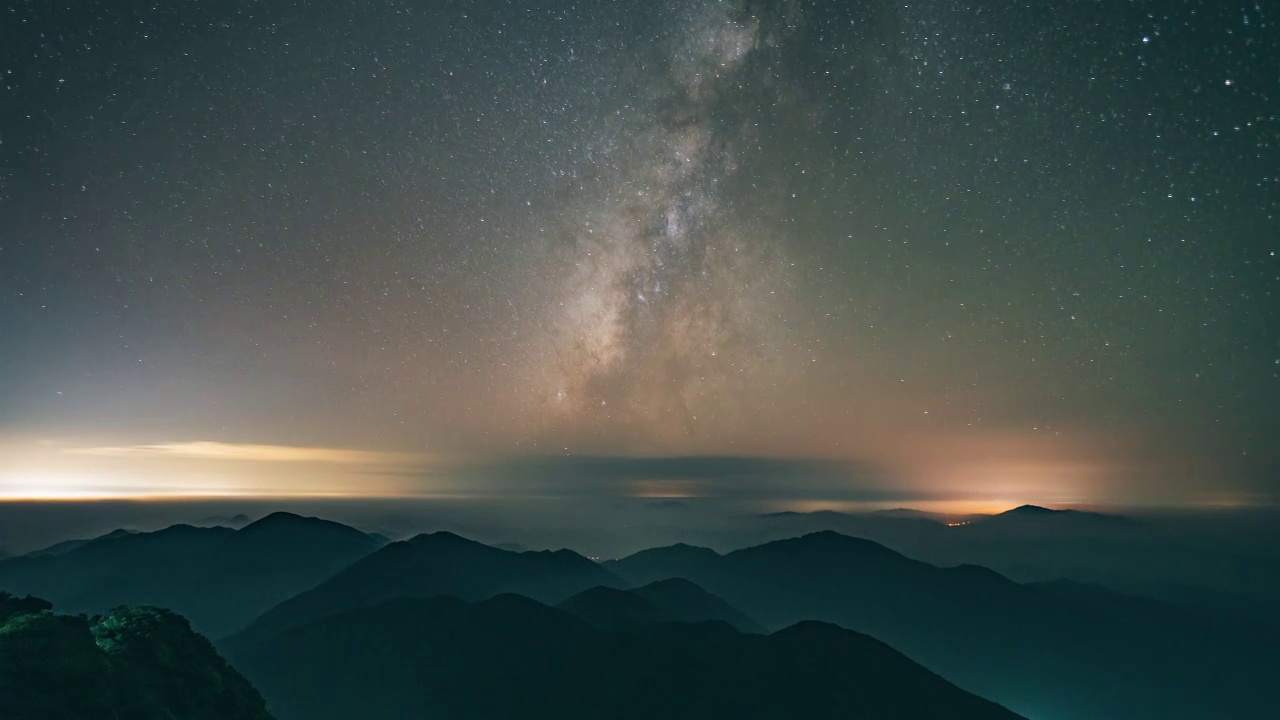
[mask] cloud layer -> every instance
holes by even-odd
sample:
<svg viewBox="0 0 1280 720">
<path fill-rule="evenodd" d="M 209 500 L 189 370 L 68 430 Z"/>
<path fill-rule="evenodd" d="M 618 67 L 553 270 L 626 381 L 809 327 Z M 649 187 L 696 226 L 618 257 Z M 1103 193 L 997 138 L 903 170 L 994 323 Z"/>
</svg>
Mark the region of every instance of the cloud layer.
<svg viewBox="0 0 1280 720">
<path fill-rule="evenodd" d="M 743 499 L 812 498 L 870 501 L 905 498 L 910 495 L 897 490 L 881 470 L 865 463 L 806 458 L 789 459 L 743 456 L 675 456 L 653 457 L 613 455 L 588 456 L 527 456 L 464 463 L 434 472 L 429 482 L 438 489 L 445 485 L 459 492 L 481 495 L 603 497 L 695 497 Z"/>
</svg>

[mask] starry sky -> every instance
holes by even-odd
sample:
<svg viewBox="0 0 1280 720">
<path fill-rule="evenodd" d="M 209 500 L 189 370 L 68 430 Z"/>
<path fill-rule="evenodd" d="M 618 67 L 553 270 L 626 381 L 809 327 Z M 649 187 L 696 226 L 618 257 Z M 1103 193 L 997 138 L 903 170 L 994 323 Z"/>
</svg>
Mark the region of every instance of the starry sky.
<svg viewBox="0 0 1280 720">
<path fill-rule="evenodd" d="M 525 469 L 543 492 L 563 485 L 655 496 L 714 493 L 752 483 L 776 495 L 1199 504 L 1274 502 L 1280 479 L 1280 16 L 1261 0 L 827 2 L 816 0 L 193 2 L 11 0 L 0 9 L 0 496 L 13 498 L 171 494 L 517 492 Z"/>
</svg>

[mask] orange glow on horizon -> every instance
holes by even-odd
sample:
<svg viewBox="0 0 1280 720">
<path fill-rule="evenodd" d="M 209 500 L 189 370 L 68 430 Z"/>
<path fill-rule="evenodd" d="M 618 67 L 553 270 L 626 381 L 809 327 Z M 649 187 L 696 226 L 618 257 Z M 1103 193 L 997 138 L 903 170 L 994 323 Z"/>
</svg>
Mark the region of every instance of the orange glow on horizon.
<svg viewBox="0 0 1280 720">
<path fill-rule="evenodd" d="M 414 488 L 409 481 L 422 482 L 412 471 L 428 472 L 427 458 L 419 454 L 318 447 L 202 441 L 128 445 L 97 445 L 31 440 L 0 445 L 0 502 L 31 501 L 161 500 L 166 499 L 377 498 L 397 497 Z"/>
<path fill-rule="evenodd" d="M 102 479 L 82 476 L 34 475 L 0 479 L 0 502 L 73 502 L 96 501 L 138 501 L 147 502 L 169 500 L 238 499 L 366 498 L 391 497 L 341 491 L 289 491 L 271 490 L 257 491 L 235 487 L 211 487 L 205 488 L 173 487 L 169 489 L 141 489 L 114 485 Z"/>
<path fill-rule="evenodd" d="M 777 503 L 776 507 L 780 510 L 806 513 L 826 510 L 851 513 L 901 509 L 907 509 L 944 515 L 966 515 L 997 514 L 1031 502 L 1026 500 L 990 499 L 985 498 L 965 499 L 958 498 L 938 500 L 859 501 L 796 500 Z M 1046 506 L 1055 506 L 1061 504 L 1045 502 Z"/>
</svg>

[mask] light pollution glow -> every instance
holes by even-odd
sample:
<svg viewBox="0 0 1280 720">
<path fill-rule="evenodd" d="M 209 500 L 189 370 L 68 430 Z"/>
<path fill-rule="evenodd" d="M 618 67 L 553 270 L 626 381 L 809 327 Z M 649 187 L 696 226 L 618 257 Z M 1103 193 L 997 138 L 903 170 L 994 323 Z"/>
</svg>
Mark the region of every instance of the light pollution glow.
<svg viewBox="0 0 1280 720">
<path fill-rule="evenodd" d="M 498 475 L 464 459 L 447 459 L 419 454 L 345 448 L 195 441 L 134 444 L 70 444 L 44 440 L 0 445 L 0 501 L 214 498 L 396 498 L 530 496 L 561 492 L 554 486 L 538 485 L 539 478 L 553 477 L 564 486 L 563 492 L 652 499 L 686 499 L 748 496 L 782 509 L 801 511 L 821 510 L 883 509 L 905 505 L 918 509 L 954 514 L 995 512 L 1028 502 L 1052 505 L 1104 503 L 1144 504 L 1134 498 L 1104 492 L 1117 466 L 1081 460 L 1034 445 L 1007 442 L 985 445 L 973 438 L 965 451 L 951 444 L 928 452 L 923 444 L 883 459 L 910 472 L 892 477 L 850 477 L 847 484 L 807 493 L 806 482 L 787 477 L 784 465 L 779 477 L 715 478 L 684 474 L 668 477 L 655 474 L 612 476 L 606 468 L 598 480 L 567 464 L 573 458 L 550 458 L 550 469 L 540 466 L 526 485 L 519 470 Z M 1250 504 L 1250 498 L 1217 495 L 1210 497 L 1186 496 L 1176 504 L 1211 506 Z M 644 463 L 644 458 L 622 459 L 617 462 Z"/>
<path fill-rule="evenodd" d="M 406 453 L 388 453 L 338 448 L 303 447 L 257 444 L 240 444 L 209 441 L 196 441 L 148 445 L 69 448 L 61 450 L 63 454 L 108 457 L 144 457 L 177 458 L 257 462 L 294 462 L 340 464 L 375 464 L 420 462 L 423 456 Z"/>
<path fill-rule="evenodd" d="M 404 489 L 395 475 L 378 475 L 378 470 L 425 462 L 422 455 L 330 448 L 199 441 L 133 445 L 68 445 L 47 441 L 0 445 L 0 500 L 150 499 L 188 497 L 379 497 L 403 495 Z"/>
</svg>

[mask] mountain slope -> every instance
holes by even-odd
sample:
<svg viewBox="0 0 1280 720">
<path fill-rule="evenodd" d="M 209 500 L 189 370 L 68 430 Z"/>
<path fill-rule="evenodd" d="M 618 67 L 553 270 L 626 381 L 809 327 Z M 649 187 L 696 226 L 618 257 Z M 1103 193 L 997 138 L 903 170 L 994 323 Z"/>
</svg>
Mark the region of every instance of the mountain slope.
<svg viewBox="0 0 1280 720">
<path fill-rule="evenodd" d="M 503 593 L 518 593 L 546 602 L 558 602 L 569 596 L 595 586 L 625 587 L 625 583 L 596 563 L 570 551 L 510 552 L 478 543 L 447 532 L 436 532 L 389 544 L 317 586 L 274 607 L 248 626 L 233 642 L 257 642 L 263 638 L 303 624 L 352 609 L 371 606 L 392 599 L 449 595 L 474 602 Z"/>
<path fill-rule="evenodd" d="M 10 720 L 45 720 L 51 718 L 128 718 L 132 720 L 213 720 L 232 717 L 241 720 L 269 720 L 263 699 L 243 677 L 220 658 L 206 639 L 194 633 L 182 617 L 156 608 L 118 608 L 93 619 L 52 614 L 49 603 L 32 598 L 17 599 L 0 592 L 0 716 Z"/>
<path fill-rule="evenodd" d="M 185 615 L 197 630 L 216 637 L 232 632 L 275 604 L 319 582 L 378 547 L 378 543 L 364 533 L 338 523 L 277 512 L 237 530 L 223 527 L 202 528 L 179 524 L 156 532 L 105 536 L 59 553 L 15 558 L 0 562 L 0 590 L 46 597 L 68 612 L 100 612 L 118 605 L 152 605 L 171 609 Z"/>
<path fill-rule="evenodd" d="M 691 623 L 713 621 L 725 622 L 740 632 L 760 633 L 764 631 L 760 625 L 721 599 L 681 577 L 654 582 L 631 590 L 597 587 L 579 593 L 561 603 L 558 608 L 606 629 L 630 629 L 667 622 L 680 622 Z"/>
<path fill-rule="evenodd" d="M 601 586 L 597 586 L 576 594 L 557 605 L 559 609 L 599 627 L 607 629 L 634 629 L 658 624 L 669 620 L 667 613 L 652 601 L 637 595 L 632 591 Z"/>
<path fill-rule="evenodd" d="M 973 720 L 1011 720 L 1019 716 L 959 689 L 872 638 L 827 624 L 804 623 L 768 636 L 738 633 L 724 623 L 662 623 L 643 633 L 607 631 L 518 595 L 501 595 L 473 605 L 453 598 L 401 599 L 340 614 L 282 633 L 235 656 L 236 663 L 263 691 L 273 712 L 283 720 L 323 720 L 353 717 L 387 720 L 415 718 L 641 718 L 904 718 L 945 717 Z"/>
<path fill-rule="evenodd" d="M 669 614 L 672 621 L 681 622 L 702 622 L 713 620 L 725 622 L 741 632 L 761 633 L 765 630 L 755 621 L 723 600 L 684 578 L 672 578 L 653 582 L 635 589 L 631 592 L 662 608 Z"/>
<path fill-rule="evenodd" d="M 673 577 L 687 578 L 773 629 L 810 619 L 832 622 L 875 636 L 964 687 L 1039 719 L 1262 717 L 1267 668 L 1280 667 L 1274 632 L 1214 621 L 1206 616 L 1184 614 L 1174 630 L 1120 603 L 1089 604 L 1043 588 L 1022 586 L 980 566 L 941 568 L 910 559 L 874 543 L 826 531 L 723 554 L 687 548 L 649 551 L 609 564 L 614 572 L 636 585 Z M 1201 662 L 1204 657 L 1215 657 L 1212 668 Z"/>
<path fill-rule="evenodd" d="M 45 548 L 27 553 L 26 557 L 36 557 L 50 555 L 60 555 L 96 540 L 104 540 L 134 534 L 134 530 L 118 529 L 95 538 L 86 538 L 66 540 Z"/>
</svg>

